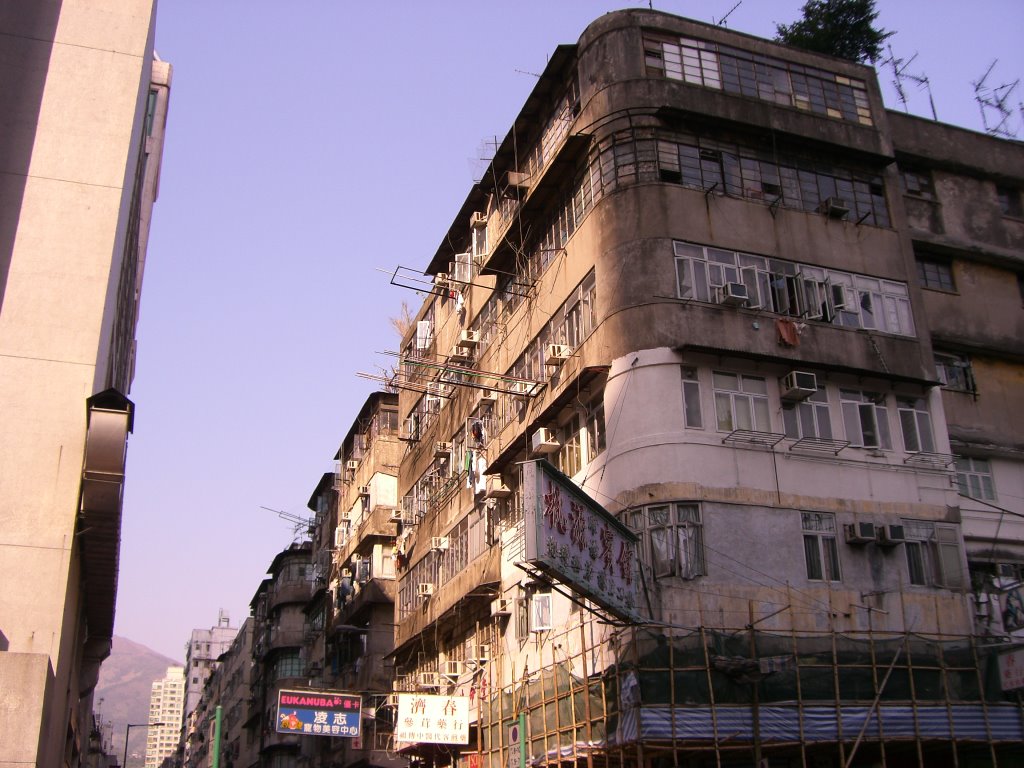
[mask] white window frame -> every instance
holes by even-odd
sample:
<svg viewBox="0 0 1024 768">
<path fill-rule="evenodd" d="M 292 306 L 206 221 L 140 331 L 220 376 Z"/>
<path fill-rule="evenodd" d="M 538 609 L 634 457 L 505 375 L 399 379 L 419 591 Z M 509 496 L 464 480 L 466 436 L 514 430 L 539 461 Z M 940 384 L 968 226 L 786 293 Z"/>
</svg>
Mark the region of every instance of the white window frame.
<svg viewBox="0 0 1024 768">
<path fill-rule="evenodd" d="M 794 439 L 808 438 L 833 439 L 833 434 L 828 393 L 825 387 L 820 387 L 817 391 L 802 401 L 793 403 L 783 402 L 782 409 L 784 431 L 787 437 Z"/>
<path fill-rule="evenodd" d="M 698 369 L 690 366 L 681 366 L 681 372 L 684 427 L 692 429 L 704 429 L 699 377 Z"/>
<path fill-rule="evenodd" d="M 533 633 L 552 630 L 553 624 L 552 607 L 553 609 L 552 594 L 550 590 L 534 592 L 529 599 L 529 631 Z"/>
<path fill-rule="evenodd" d="M 668 502 L 647 506 L 632 513 L 631 526 L 642 533 L 643 543 L 643 554 L 655 579 L 670 578 L 693 579 L 706 574 L 706 565 L 703 523 L 700 505 L 693 502 Z"/>
<path fill-rule="evenodd" d="M 674 240 L 676 295 L 680 298 L 714 303 L 717 289 L 727 282 L 741 282 L 747 287 L 749 308 L 761 308 L 772 313 L 832 323 L 847 327 L 872 329 L 896 335 L 915 337 L 915 331 L 907 284 L 903 283 L 739 252 L 730 251 Z"/>
<path fill-rule="evenodd" d="M 936 449 L 935 437 L 930 415 L 925 398 L 902 397 L 897 397 L 897 409 L 905 451 L 909 453 L 934 453 Z"/>
<path fill-rule="evenodd" d="M 993 501 L 997 500 L 991 463 L 988 459 L 957 456 L 956 461 L 957 486 L 959 490 L 959 494 L 966 497 L 988 501 Z"/>
<path fill-rule="evenodd" d="M 964 588 L 966 579 L 960 542 L 960 529 L 956 525 L 917 520 L 903 519 L 903 525 L 906 539 L 905 546 L 909 580 L 911 585 L 942 587 L 953 589 Z"/>
<path fill-rule="evenodd" d="M 750 429 L 754 431 L 771 432 L 771 422 L 766 378 L 724 371 L 716 371 L 712 373 L 717 432 L 732 432 L 738 429 Z M 734 377 L 736 381 L 736 389 L 731 389 L 718 377 Z M 749 426 L 738 426 L 742 420 L 739 416 L 749 415 Z M 723 426 L 724 408 L 728 404 L 728 426 Z"/>
<path fill-rule="evenodd" d="M 834 514 L 819 512 L 801 512 L 801 525 L 806 577 L 811 581 L 841 582 L 841 568 L 838 551 L 836 522 Z"/>
<path fill-rule="evenodd" d="M 884 403 L 884 396 L 879 393 L 840 388 L 840 401 L 846 438 L 851 446 L 873 449 L 892 450 L 891 430 L 888 420 L 888 410 Z"/>
</svg>

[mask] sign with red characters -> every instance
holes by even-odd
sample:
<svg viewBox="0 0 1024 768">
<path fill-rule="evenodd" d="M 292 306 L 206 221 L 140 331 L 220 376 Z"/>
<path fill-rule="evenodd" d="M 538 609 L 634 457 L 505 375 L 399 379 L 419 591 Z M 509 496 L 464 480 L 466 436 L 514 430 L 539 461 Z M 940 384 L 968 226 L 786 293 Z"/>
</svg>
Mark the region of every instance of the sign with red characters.
<svg viewBox="0 0 1024 768">
<path fill-rule="evenodd" d="M 538 460 L 521 464 L 524 502 L 526 561 L 621 618 L 635 621 L 641 618 L 637 612 L 639 572 L 637 536 L 546 461 Z"/>
</svg>

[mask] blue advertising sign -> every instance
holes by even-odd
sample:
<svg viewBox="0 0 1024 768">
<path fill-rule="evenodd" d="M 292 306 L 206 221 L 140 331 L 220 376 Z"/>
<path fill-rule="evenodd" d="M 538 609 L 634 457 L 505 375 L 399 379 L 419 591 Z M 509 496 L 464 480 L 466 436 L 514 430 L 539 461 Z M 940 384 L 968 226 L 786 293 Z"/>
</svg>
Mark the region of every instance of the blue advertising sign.
<svg viewBox="0 0 1024 768">
<path fill-rule="evenodd" d="M 278 696 L 276 731 L 282 733 L 300 734 L 355 738 L 360 736 L 361 714 L 361 695 L 327 691 L 303 690 L 280 690 Z"/>
</svg>

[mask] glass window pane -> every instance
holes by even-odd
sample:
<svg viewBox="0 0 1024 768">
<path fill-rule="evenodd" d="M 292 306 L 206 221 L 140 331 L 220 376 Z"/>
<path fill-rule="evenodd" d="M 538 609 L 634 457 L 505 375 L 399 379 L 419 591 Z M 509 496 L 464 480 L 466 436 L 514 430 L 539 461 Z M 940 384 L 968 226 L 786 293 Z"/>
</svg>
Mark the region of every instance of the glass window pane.
<svg viewBox="0 0 1024 768">
<path fill-rule="evenodd" d="M 917 418 L 918 436 L 922 451 L 931 452 L 935 452 L 935 446 L 928 412 L 917 412 Z"/>
<path fill-rule="evenodd" d="M 717 424 L 718 431 L 730 431 L 734 430 L 731 403 L 731 397 L 727 394 L 715 393 L 715 401 Z"/>
<path fill-rule="evenodd" d="M 750 399 L 738 395 L 735 399 L 735 405 L 736 413 L 735 417 L 736 428 L 749 430 L 754 429 L 753 418 Z"/>
<path fill-rule="evenodd" d="M 770 431 L 770 423 L 768 402 L 767 398 L 754 398 L 755 429 L 766 431 Z"/>
<path fill-rule="evenodd" d="M 838 553 L 836 539 L 833 537 L 823 537 L 823 544 L 825 551 L 825 556 L 826 578 L 831 581 L 838 581 L 840 577 Z"/>
<path fill-rule="evenodd" d="M 805 559 L 808 579 L 817 580 L 822 580 L 822 571 L 818 537 L 814 535 L 804 535 L 804 545 Z"/>
<path fill-rule="evenodd" d="M 699 386 L 697 382 L 688 381 L 683 384 L 684 392 L 685 426 L 693 428 L 702 428 L 702 422 Z"/>
<path fill-rule="evenodd" d="M 916 452 L 921 450 L 916 427 L 916 421 L 914 412 L 906 409 L 901 409 L 899 413 L 904 442 L 906 450 L 910 452 Z"/>
</svg>

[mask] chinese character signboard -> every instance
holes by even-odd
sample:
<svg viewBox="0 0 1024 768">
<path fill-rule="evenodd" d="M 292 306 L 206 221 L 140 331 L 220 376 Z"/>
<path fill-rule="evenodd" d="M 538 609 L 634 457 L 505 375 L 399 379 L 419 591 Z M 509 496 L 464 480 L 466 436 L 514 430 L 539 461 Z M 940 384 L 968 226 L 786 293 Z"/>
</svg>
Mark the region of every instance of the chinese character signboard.
<svg viewBox="0 0 1024 768">
<path fill-rule="evenodd" d="M 1019 649 L 999 655 L 998 659 L 1001 687 L 1004 692 L 1015 690 L 1024 687 L 1024 649 Z"/>
<path fill-rule="evenodd" d="M 398 697 L 398 712 L 394 735 L 395 742 L 414 743 L 469 744 L 469 698 L 464 696 L 453 696 L 400 693 Z"/>
<path fill-rule="evenodd" d="M 280 690 L 278 696 L 276 731 L 283 733 L 293 733 L 341 737 L 358 737 L 360 733 L 361 699 L 360 695 L 325 691 L 301 690 Z"/>
<path fill-rule="evenodd" d="M 522 464 L 524 505 L 526 560 L 620 618 L 638 621 L 637 601 L 639 572 L 637 536 L 545 461 L 533 461 Z"/>
</svg>

